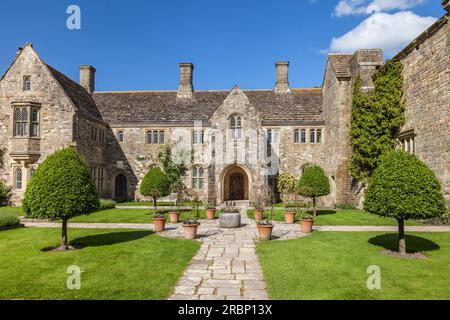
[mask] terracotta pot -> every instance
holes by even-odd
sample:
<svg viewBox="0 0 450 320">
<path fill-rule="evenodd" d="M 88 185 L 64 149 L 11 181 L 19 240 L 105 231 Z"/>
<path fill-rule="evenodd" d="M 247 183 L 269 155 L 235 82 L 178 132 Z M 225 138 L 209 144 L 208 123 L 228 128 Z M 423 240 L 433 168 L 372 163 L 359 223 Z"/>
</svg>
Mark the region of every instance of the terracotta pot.
<svg viewBox="0 0 450 320">
<path fill-rule="evenodd" d="M 179 222 L 181 213 L 179 212 L 170 212 L 169 214 L 170 218 L 170 222 L 173 223 L 177 223 Z"/>
<path fill-rule="evenodd" d="M 166 218 L 153 218 L 153 223 L 155 228 L 155 232 L 160 232 L 164 231 L 165 228 Z"/>
<path fill-rule="evenodd" d="M 269 224 L 271 225 L 257 225 L 257 227 L 259 234 L 259 240 L 262 241 L 266 241 L 271 239 L 272 229 L 273 229 L 273 225 Z"/>
<path fill-rule="evenodd" d="M 260 221 L 263 220 L 264 212 L 264 210 L 255 210 L 254 213 L 254 218 L 256 221 Z"/>
<path fill-rule="evenodd" d="M 306 218 L 302 218 L 300 222 L 300 228 L 302 233 L 310 234 L 312 231 L 314 220 L 315 219 Z"/>
<path fill-rule="evenodd" d="M 188 240 L 192 240 L 196 238 L 197 231 L 199 224 L 184 224 L 183 227 L 185 235 L 185 238 Z"/>
<path fill-rule="evenodd" d="M 285 221 L 285 222 L 289 224 L 293 224 L 295 220 L 295 214 L 296 214 L 295 212 L 287 211 L 284 213 Z"/>
<path fill-rule="evenodd" d="M 208 220 L 214 220 L 215 218 L 216 209 L 206 209 L 206 215 Z"/>
</svg>

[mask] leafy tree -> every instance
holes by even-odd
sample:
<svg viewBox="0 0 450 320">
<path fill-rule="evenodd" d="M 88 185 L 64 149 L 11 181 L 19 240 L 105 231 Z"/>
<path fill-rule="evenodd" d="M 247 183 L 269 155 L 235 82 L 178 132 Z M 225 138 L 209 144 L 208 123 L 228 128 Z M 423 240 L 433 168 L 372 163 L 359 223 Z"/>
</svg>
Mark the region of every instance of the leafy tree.
<svg viewBox="0 0 450 320">
<path fill-rule="evenodd" d="M 295 193 L 296 189 L 297 182 L 294 176 L 288 173 L 283 173 L 279 175 L 278 180 L 277 189 L 281 192 L 283 196 L 283 200 L 286 201 L 286 197 Z"/>
<path fill-rule="evenodd" d="M 154 208 L 156 213 L 157 202 L 157 198 L 161 197 L 166 196 L 170 193 L 170 188 L 171 182 L 169 178 L 158 166 L 154 168 L 150 169 L 143 179 L 141 183 L 140 189 L 140 193 L 145 196 L 149 196 L 153 198 Z"/>
<path fill-rule="evenodd" d="M 61 249 L 68 250 L 67 224 L 68 220 L 72 217 L 90 213 L 98 209 L 100 204 L 96 188 L 89 172 L 83 159 L 79 156 L 74 147 L 69 147 L 58 151 L 48 157 L 37 169 L 27 187 L 23 204 L 23 208 L 27 216 L 33 218 L 39 218 L 62 219 L 62 230 Z"/>
<path fill-rule="evenodd" d="M 385 217 L 391 217 L 397 219 L 399 228 L 399 251 L 402 255 L 406 253 L 406 247 L 404 229 L 404 221 L 411 219 L 425 219 L 444 216 L 447 210 L 440 183 L 432 171 L 421 161 L 414 156 L 409 154 L 402 150 L 393 150 L 382 156 L 380 165 L 375 171 L 370 181 L 366 195 L 364 205 L 365 211 Z"/>
<path fill-rule="evenodd" d="M 395 138 L 399 129 L 403 124 L 405 119 L 404 112 L 402 66 L 401 62 L 395 61 L 387 61 L 383 67 L 374 78 L 374 84 L 375 88 L 373 92 L 365 93 L 361 93 L 361 81 L 358 77 L 354 84 L 352 107 L 351 126 L 350 134 L 351 138 L 351 144 L 353 152 L 349 168 L 353 176 L 358 180 L 363 182 L 367 182 L 379 163 L 380 156 L 386 151 L 391 150 L 395 147 Z"/>
<path fill-rule="evenodd" d="M 0 205 L 4 204 L 8 204 L 12 194 L 12 190 L 11 186 L 9 186 L 2 180 L 0 180 Z"/>
<path fill-rule="evenodd" d="M 300 179 L 298 185 L 298 193 L 303 196 L 311 198 L 313 202 L 313 213 L 315 217 L 317 215 L 316 204 L 316 200 L 318 197 L 330 194 L 330 186 L 329 181 L 325 174 L 323 169 L 317 165 L 316 165 L 306 167 Z"/>
</svg>

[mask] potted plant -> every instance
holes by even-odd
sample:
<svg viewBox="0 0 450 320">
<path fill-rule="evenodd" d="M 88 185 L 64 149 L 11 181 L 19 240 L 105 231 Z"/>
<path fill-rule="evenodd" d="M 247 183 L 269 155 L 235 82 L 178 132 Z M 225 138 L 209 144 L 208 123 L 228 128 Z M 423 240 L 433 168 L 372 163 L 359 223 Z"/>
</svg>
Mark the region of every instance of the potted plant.
<svg viewBox="0 0 450 320">
<path fill-rule="evenodd" d="M 180 220 L 181 213 L 182 207 L 181 209 L 184 200 L 184 196 L 186 192 L 186 187 L 184 183 L 180 180 L 178 180 L 171 184 L 171 190 L 176 193 L 175 210 L 171 210 L 169 213 L 170 221 L 172 223 L 178 223 Z"/>
<path fill-rule="evenodd" d="M 166 174 L 159 168 L 155 167 L 150 170 L 144 177 L 141 183 L 140 190 L 141 194 L 145 196 L 151 196 L 153 199 L 154 210 L 153 215 L 153 221 L 155 228 L 155 232 L 162 232 L 165 228 L 166 218 L 164 214 L 158 213 L 157 208 L 157 198 L 159 197 L 168 196 L 170 189 L 170 181 Z"/>
<path fill-rule="evenodd" d="M 216 210 L 216 206 L 214 202 L 209 202 L 206 206 L 205 208 L 206 212 L 207 219 L 210 220 L 214 220 L 215 218 Z"/>
<path fill-rule="evenodd" d="M 288 173 L 282 173 L 279 177 L 277 186 L 279 191 L 281 192 L 283 202 L 285 209 L 284 215 L 285 219 L 285 222 L 289 224 L 293 224 L 295 220 L 295 212 L 292 207 L 288 202 L 292 196 L 295 192 L 297 182 L 294 176 Z"/>
<path fill-rule="evenodd" d="M 236 228 L 240 227 L 241 218 L 240 209 L 236 207 L 234 202 L 226 202 L 226 207 L 222 209 L 220 215 L 219 220 L 219 224 L 221 228 Z"/>
<path fill-rule="evenodd" d="M 259 240 L 262 241 L 267 241 L 271 239 L 273 228 L 272 218 L 273 212 L 273 201 L 270 201 L 270 207 L 269 211 L 268 216 L 258 221 L 257 222 L 257 228 L 259 235 Z"/>
<path fill-rule="evenodd" d="M 198 197 L 194 195 L 193 205 L 191 209 L 191 215 L 189 219 L 184 221 L 183 224 L 183 228 L 186 240 L 192 240 L 196 238 L 197 234 L 198 228 L 200 224 L 198 221 L 199 209 L 199 204 Z"/>
<path fill-rule="evenodd" d="M 306 213 L 304 215 L 300 209 L 299 212 L 298 212 L 301 217 L 300 222 L 300 231 L 303 233 L 308 234 L 312 233 L 312 230 L 314 222 L 314 216 L 311 215 Z"/>
<path fill-rule="evenodd" d="M 255 221 L 259 221 L 263 220 L 265 208 L 264 202 L 262 198 L 260 197 L 258 197 L 254 204 L 254 217 Z"/>
</svg>

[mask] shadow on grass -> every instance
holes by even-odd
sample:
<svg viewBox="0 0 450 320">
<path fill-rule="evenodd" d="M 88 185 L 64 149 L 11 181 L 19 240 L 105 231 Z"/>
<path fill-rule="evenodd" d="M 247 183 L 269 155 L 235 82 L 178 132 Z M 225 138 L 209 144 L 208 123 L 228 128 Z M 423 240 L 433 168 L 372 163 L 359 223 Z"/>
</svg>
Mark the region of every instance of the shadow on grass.
<svg viewBox="0 0 450 320">
<path fill-rule="evenodd" d="M 408 253 L 422 252 L 427 251 L 439 250 L 440 246 L 434 242 L 424 238 L 407 234 L 405 238 L 406 240 L 406 247 Z M 399 241 L 398 234 L 384 234 L 372 238 L 368 240 L 369 243 L 383 248 L 389 250 L 394 251 L 398 251 L 399 245 Z"/>
<path fill-rule="evenodd" d="M 151 231 L 126 231 L 122 232 L 116 232 L 104 234 L 100 234 L 82 237 L 77 238 L 71 241 L 71 245 L 79 245 L 85 247 L 95 247 L 111 245 L 126 242 L 138 240 L 154 233 Z"/>
<path fill-rule="evenodd" d="M 336 211 L 334 210 L 317 210 L 317 214 L 318 216 L 327 215 L 336 214 Z M 307 212 L 308 214 L 312 214 L 313 212 L 312 210 L 308 210 Z"/>
</svg>

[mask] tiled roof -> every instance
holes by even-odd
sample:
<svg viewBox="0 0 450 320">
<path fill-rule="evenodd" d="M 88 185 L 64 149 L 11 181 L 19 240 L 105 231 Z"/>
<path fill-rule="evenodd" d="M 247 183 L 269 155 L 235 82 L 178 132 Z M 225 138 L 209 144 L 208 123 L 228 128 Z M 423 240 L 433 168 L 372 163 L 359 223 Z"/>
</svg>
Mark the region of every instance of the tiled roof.
<svg viewBox="0 0 450 320">
<path fill-rule="evenodd" d="M 225 99 L 230 91 L 195 91 L 192 99 L 177 99 L 177 91 L 169 91 L 95 92 L 93 96 L 99 111 L 105 121 L 111 124 L 119 124 L 133 122 L 141 122 L 174 123 L 200 120 L 207 121 L 217 108 Z M 321 89 L 292 89 L 292 93 L 283 95 L 276 94 L 271 90 L 243 90 L 252 105 L 256 107 L 265 121 L 322 121 L 322 100 Z"/>
<path fill-rule="evenodd" d="M 350 64 L 350 62 L 351 58 L 352 60 L 353 54 L 331 54 L 327 57 L 332 66 L 335 73 L 338 78 L 345 77 L 345 78 L 350 77 L 351 77 Z"/>
<path fill-rule="evenodd" d="M 80 113 L 86 116 L 92 117 L 98 120 L 102 120 L 101 115 L 97 108 L 94 100 L 84 87 L 83 87 L 49 65 L 47 66 L 54 77 L 69 97 L 73 103 Z"/>
</svg>

